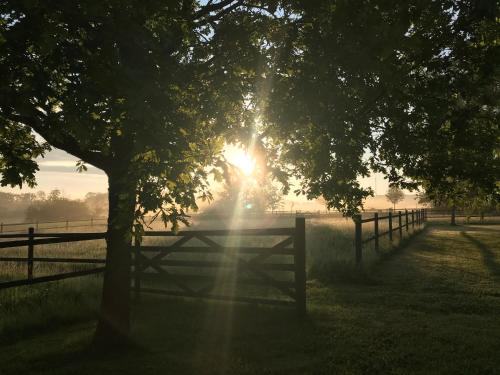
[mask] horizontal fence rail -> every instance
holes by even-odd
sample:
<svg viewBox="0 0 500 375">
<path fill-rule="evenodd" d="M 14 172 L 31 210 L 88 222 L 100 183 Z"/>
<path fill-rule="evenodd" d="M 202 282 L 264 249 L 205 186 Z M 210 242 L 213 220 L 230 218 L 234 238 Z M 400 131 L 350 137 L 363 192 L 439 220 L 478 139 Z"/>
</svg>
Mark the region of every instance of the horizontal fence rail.
<svg viewBox="0 0 500 375">
<path fill-rule="evenodd" d="M 357 265 L 362 264 L 363 252 L 363 245 L 372 241 L 374 242 L 375 251 L 379 253 L 379 239 L 387 235 L 389 239 L 392 242 L 394 237 L 394 232 L 397 232 L 399 239 L 403 239 L 403 230 L 408 233 L 410 226 L 413 229 L 422 227 L 427 220 L 427 210 L 423 209 L 407 211 L 406 209 L 404 212 L 400 211 L 396 213 L 390 212 L 386 215 L 380 217 L 378 213 L 374 213 L 374 216 L 370 218 L 364 218 L 360 215 L 356 215 L 353 219 L 355 224 L 355 260 Z M 371 236 L 363 239 L 363 225 L 373 223 L 374 234 Z M 379 227 L 380 221 L 387 221 L 388 225 L 388 230 L 380 232 Z"/>
<path fill-rule="evenodd" d="M 15 240 L 0 242 L 0 249 L 22 247 L 26 247 L 28 256 L 24 257 L 0 256 L 0 262 L 8 262 L 25 263 L 27 266 L 27 279 L 0 282 L 0 289 L 2 289 L 47 282 L 72 278 L 101 273 L 105 270 L 105 266 L 98 267 L 90 269 L 59 273 L 54 275 L 42 276 L 35 277 L 34 272 L 34 263 L 56 263 L 105 265 L 105 259 L 75 258 L 51 257 L 39 257 L 35 256 L 35 246 L 40 245 L 77 242 L 83 241 L 105 239 L 105 233 L 35 233 L 34 228 L 30 227 L 28 233 L 8 234 L 0 234 L 0 239 L 17 239 Z M 20 240 L 17 238 L 26 238 Z"/>
</svg>

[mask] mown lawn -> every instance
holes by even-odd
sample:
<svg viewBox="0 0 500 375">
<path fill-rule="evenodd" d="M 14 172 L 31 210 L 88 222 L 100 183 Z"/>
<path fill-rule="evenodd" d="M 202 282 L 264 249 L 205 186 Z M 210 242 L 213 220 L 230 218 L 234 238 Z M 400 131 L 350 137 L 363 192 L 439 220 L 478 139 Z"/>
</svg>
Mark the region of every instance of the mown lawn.
<svg viewBox="0 0 500 375">
<path fill-rule="evenodd" d="M 439 226 L 435 225 L 417 236 L 406 248 L 394 251 L 372 266 L 357 283 L 337 282 L 328 286 L 312 280 L 308 284 L 309 316 L 305 321 L 297 319 L 294 312 L 287 309 L 145 297 L 134 309 L 133 337 L 137 344 L 135 348 L 122 355 L 91 354 L 86 350 L 94 328 L 94 322 L 62 325 L 50 332 L 33 332 L 18 339 L 11 338 L 0 345 L 0 374 L 235 374 L 443 374 L 500 374 L 500 226 Z"/>
</svg>

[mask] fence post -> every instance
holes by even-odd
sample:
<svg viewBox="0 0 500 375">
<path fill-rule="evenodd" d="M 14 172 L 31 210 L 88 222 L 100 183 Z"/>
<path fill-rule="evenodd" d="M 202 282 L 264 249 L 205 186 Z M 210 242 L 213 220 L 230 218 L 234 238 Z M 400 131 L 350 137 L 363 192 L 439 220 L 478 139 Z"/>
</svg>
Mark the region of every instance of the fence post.
<svg viewBox="0 0 500 375">
<path fill-rule="evenodd" d="M 4 222 L 0 223 L 0 233 L 3 233 L 3 223 Z"/>
<path fill-rule="evenodd" d="M 374 235 L 375 251 L 378 252 L 379 250 L 379 222 L 378 213 L 374 213 Z"/>
<path fill-rule="evenodd" d="M 392 217 L 392 213 L 390 210 L 388 214 L 389 226 L 388 230 L 389 232 L 389 240 L 392 241 L 393 239 L 393 234 Z"/>
<path fill-rule="evenodd" d="M 406 232 L 410 231 L 409 230 L 408 225 L 408 211 L 409 210 L 405 209 L 405 224 Z"/>
<path fill-rule="evenodd" d="M 362 219 L 361 215 L 354 215 L 353 219 L 355 223 L 355 261 L 356 265 L 360 265 L 362 261 Z"/>
<path fill-rule="evenodd" d="M 294 251 L 295 249 L 295 278 L 296 300 L 297 309 L 299 316 L 304 316 L 306 313 L 306 258 L 305 249 L 306 245 L 305 240 L 305 217 L 296 217 L 295 222 Z"/>
<path fill-rule="evenodd" d="M 136 234 L 134 237 L 134 286 L 135 298 L 138 299 L 140 298 L 141 278 L 140 279 L 141 269 L 141 263 L 140 256 L 141 258 L 140 249 L 140 242 Z"/>
<path fill-rule="evenodd" d="M 414 210 L 412 209 L 411 213 L 412 221 L 411 219 L 412 223 L 412 229 L 414 229 L 415 225 L 415 219 Z"/>
<path fill-rule="evenodd" d="M 34 247 L 34 229 L 35 228 L 31 227 L 28 230 L 28 253 L 27 266 L 28 270 L 27 271 L 28 275 L 27 276 L 30 281 L 33 277 L 33 267 Z"/>
<path fill-rule="evenodd" d="M 93 217 L 91 217 L 90 222 L 90 226 L 93 227 Z"/>
<path fill-rule="evenodd" d="M 35 224 L 36 231 L 40 230 L 39 229 L 39 224 L 38 219 Z"/>
<path fill-rule="evenodd" d="M 70 229 L 69 228 L 69 222 L 70 221 L 66 220 L 66 230 Z"/>
<path fill-rule="evenodd" d="M 403 235 L 402 230 L 403 229 L 402 226 L 402 212 L 400 211 L 398 211 L 398 215 L 399 231 L 399 236 L 401 241 Z"/>
</svg>

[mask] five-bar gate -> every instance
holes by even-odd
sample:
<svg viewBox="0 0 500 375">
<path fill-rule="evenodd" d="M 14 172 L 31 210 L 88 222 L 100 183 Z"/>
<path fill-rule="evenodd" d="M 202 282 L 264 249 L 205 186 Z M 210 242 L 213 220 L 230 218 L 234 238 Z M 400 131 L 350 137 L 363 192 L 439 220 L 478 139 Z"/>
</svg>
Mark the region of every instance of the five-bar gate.
<svg viewBox="0 0 500 375">
<path fill-rule="evenodd" d="M 166 231 L 145 233 L 142 244 L 136 240 L 134 247 L 134 290 L 137 297 L 144 292 L 176 296 L 274 304 L 295 305 L 301 315 L 306 312 L 305 223 L 305 218 L 296 218 L 295 228 L 278 228 L 256 229 L 183 231 L 176 233 Z M 170 244 L 146 245 L 148 237 L 164 237 L 163 240 L 169 240 Z M 271 246 L 255 246 L 262 243 L 267 244 L 271 236 L 279 240 Z"/>
</svg>

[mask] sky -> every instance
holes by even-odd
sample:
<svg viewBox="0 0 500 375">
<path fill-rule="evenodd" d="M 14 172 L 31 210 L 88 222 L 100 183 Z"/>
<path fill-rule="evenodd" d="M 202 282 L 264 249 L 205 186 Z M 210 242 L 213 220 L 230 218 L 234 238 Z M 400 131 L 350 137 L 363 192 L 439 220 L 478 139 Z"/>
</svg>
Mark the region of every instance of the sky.
<svg viewBox="0 0 500 375">
<path fill-rule="evenodd" d="M 36 175 L 38 185 L 33 189 L 25 188 L 21 190 L 18 188 L 0 187 L 0 191 L 17 193 L 24 192 L 33 192 L 42 190 L 47 192 L 54 189 L 58 189 L 62 191 L 63 195 L 69 198 L 76 199 L 83 198 L 87 192 L 107 192 L 107 179 L 105 174 L 100 170 L 92 166 L 88 165 L 88 171 L 80 173 L 76 172 L 76 158 L 59 149 L 54 149 L 47 153 L 43 159 L 39 159 L 39 165 L 40 169 Z M 382 174 L 374 174 L 373 176 L 360 179 L 360 183 L 365 187 L 369 186 L 373 188 L 376 195 L 381 195 L 385 194 L 388 188 L 388 183 Z M 231 162 L 238 164 L 242 159 L 250 169 L 249 162 L 242 150 L 235 147 L 228 147 L 226 151 L 226 158 Z M 296 197 L 293 193 L 285 198 L 287 201 L 296 202 L 297 204 L 306 203 L 305 197 Z"/>
</svg>

